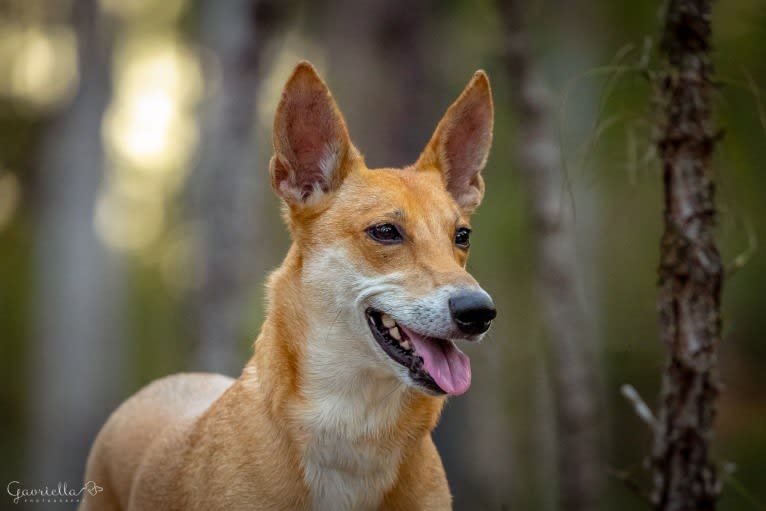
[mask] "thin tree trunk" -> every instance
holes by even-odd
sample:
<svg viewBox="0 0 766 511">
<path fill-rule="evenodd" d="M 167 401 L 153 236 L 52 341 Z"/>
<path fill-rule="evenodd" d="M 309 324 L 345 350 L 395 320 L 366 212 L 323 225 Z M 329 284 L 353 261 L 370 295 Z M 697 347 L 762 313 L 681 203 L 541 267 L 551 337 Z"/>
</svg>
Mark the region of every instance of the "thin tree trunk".
<svg viewBox="0 0 766 511">
<path fill-rule="evenodd" d="M 30 353 L 30 468 L 28 484 L 54 487 L 60 481 L 76 487 L 83 473 L 88 448 L 115 401 L 124 367 L 122 323 L 120 319 L 123 285 L 119 262 L 98 238 L 94 229 L 94 208 L 104 174 L 104 151 L 102 145 L 102 118 L 110 98 L 111 41 L 96 0 L 77 0 L 72 5 L 72 22 L 78 45 L 79 88 L 71 103 L 52 120 L 43 145 L 39 177 L 40 189 L 36 246 L 36 289 L 34 313 L 35 340 Z"/>
<path fill-rule="evenodd" d="M 658 75 L 656 83 L 662 114 L 660 139 L 657 144 L 662 160 L 665 192 L 664 221 L 659 270 L 660 288 L 658 303 L 661 338 L 668 348 L 668 360 L 663 377 L 660 406 L 652 456 L 654 487 L 652 498 L 658 510 L 703 511 L 714 509 L 719 487 L 716 473 L 709 456 L 719 385 L 716 363 L 716 351 L 721 331 L 720 299 L 723 277 L 719 253 L 714 240 L 715 211 L 712 157 L 716 134 L 712 117 L 712 68 L 709 54 L 711 47 L 711 2 L 707 0 L 669 0 L 660 52 L 666 59 L 666 68 Z"/>
<path fill-rule="evenodd" d="M 438 119 L 442 105 L 434 104 L 432 96 L 427 93 L 438 80 L 434 80 L 433 62 L 427 58 L 425 40 L 434 4 L 432 0 L 413 3 L 405 0 L 337 0 L 326 5 L 317 4 L 312 7 L 323 21 L 320 36 L 327 39 L 328 64 L 333 76 L 340 77 L 332 87 L 343 101 L 342 107 L 358 144 L 363 148 L 367 163 L 372 166 L 401 166 L 412 164 L 417 158 L 433 128 L 431 114 Z M 349 49 L 349 41 L 354 41 L 353 49 Z"/>
<path fill-rule="evenodd" d="M 201 40 L 217 63 L 218 89 L 209 90 L 202 112 L 202 138 L 200 146 L 200 161 L 191 179 L 191 211 L 199 230 L 200 239 L 197 270 L 202 277 L 202 284 L 192 295 L 195 352 L 192 364 L 198 369 L 236 374 L 243 364 L 237 357 L 237 348 L 247 336 L 244 328 L 247 294 L 254 279 L 255 245 L 261 231 L 261 186 L 268 181 L 263 167 L 256 164 L 255 130 L 256 110 L 256 91 L 261 54 L 261 23 L 257 23 L 257 0 L 204 0 L 202 4 Z"/>
<path fill-rule="evenodd" d="M 377 11 L 371 19 L 376 52 L 375 65 L 381 67 L 383 72 L 391 81 L 384 85 L 389 88 L 393 100 L 382 116 L 379 132 L 386 157 L 385 165 L 400 166 L 411 164 L 418 156 L 428 135 L 433 128 L 428 113 L 437 109 L 426 93 L 434 81 L 428 78 L 432 71 L 424 43 L 429 25 L 429 14 L 434 7 L 432 0 L 422 0 L 414 4 L 406 0 L 385 0 L 375 2 Z"/>
<path fill-rule="evenodd" d="M 600 491 L 600 460 L 597 437 L 595 378 L 582 308 L 578 300 L 574 221 L 571 208 L 565 204 L 566 191 L 561 163 L 561 150 L 553 128 L 549 91 L 532 66 L 528 42 L 522 16 L 523 6 L 515 0 L 501 1 L 506 33 L 505 48 L 506 68 L 514 86 L 511 97 L 519 119 L 520 141 L 518 148 L 520 155 L 520 168 L 526 187 L 536 246 L 537 262 L 536 277 L 546 336 L 552 345 L 554 400 L 556 409 L 561 493 L 561 509 L 572 511 L 597 509 Z"/>
</svg>

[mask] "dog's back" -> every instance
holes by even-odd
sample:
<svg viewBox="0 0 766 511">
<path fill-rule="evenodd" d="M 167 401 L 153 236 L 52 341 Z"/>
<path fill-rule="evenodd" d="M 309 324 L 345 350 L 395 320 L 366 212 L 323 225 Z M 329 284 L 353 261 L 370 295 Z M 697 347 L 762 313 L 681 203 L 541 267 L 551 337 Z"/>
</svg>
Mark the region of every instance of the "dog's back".
<svg viewBox="0 0 766 511">
<path fill-rule="evenodd" d="M 96 439 L 87 463 L 85 481 L 94 481 L 103 491 L 94 496 L 84 494 L 80 511 L 106 511 L 127 510 L 133 487 L 142 464 L 152 455 L 172 447 L 168 444 L 181 443 L 185 433 L 203 412 L 230 387 L 234 380 L 221 375 L 209 373 L 182 373 L 156 380 L 142 389 L 121 405 L 110 417 Z M 174 472 L 170 466 L 164 467 L 153 466 L 152 471 L 157 479 Z M 172 463 L 178 458 L 167 458 L 163 463 Z"/>
</svg>

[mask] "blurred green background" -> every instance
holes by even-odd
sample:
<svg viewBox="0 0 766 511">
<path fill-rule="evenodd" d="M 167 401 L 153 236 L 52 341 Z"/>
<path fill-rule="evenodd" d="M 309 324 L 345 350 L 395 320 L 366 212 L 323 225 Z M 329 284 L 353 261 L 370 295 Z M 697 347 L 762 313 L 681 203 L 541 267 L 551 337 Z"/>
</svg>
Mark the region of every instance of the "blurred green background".
<svg viewBox="0 0 766 511">
<path fill-rule="evenodd" d="M 485 172 L 487 198 L 475 218 L 470 269 L 495 299 L 500 316 L 487 341 L 467 349 L 474 364 L 474 385 L 467 395 L 450 401 L 436 433 L 458 509 L 559 509 L 552 366 L 535 295 L 535 256 L 524 187 L 517 168 L 518 123 L 511 107 L 512 79 L 505 73 L 502 20 L 494 2 L 461 0 L 408 2 L 401 0 L 264 1 L 166 0 L 0 0 L 0 476 L 1 483 L 19 479 L 29 486 L 80 481 L 87 449 L 100 425 L 120 401 L 154 378 L 205 365 L 196 339 L 201 310 L 220 295 L 206 292 L 200 261 L 211 239 L 207 213 L 217 208 L 199 197 L 228 202 L 227 190 L 235 190 L 246 212 L 238 232 L 247 242 L 225 238 L 215 246 L 223 258 L 233 246 L 245 270 L 228 274 L 242 313 L 231 319 L 235 364 L 221 367 L 232 374 L 247 361 L 263 315 L 262 284 L 269 270 L 278 265 L 289 243 L 267 175 L 271 119 L 284 81 L 297 60 L 310 59 L 329 84 L 370 167 L 413 162 L 444 111 L 478 67 L 491 77 L 496 105 L 495 144 Z M 655 117 L 647 71 L 654 66 L 663 2 L 542 0 L 524 3 L 533 61 L 555 94 L 553 115 L 566 175 L 561 202 L 574 211 L 578 290 L 590 342 L 583 346 L 596 382 L 604 509 L 643 510 L 647 505 L 621 480 L 625 474 L 648 488 L 643 464 L 652 442 L 648 431 L 618 390 L 631 383 L 652 407 L 656 402 L 664 357 L 655 326 L 656 270 L 661 222 L 661 176 L 652 145 Z M 724 134 L 714 159 L 720 212 L 718 239 L 728 271 L 724 294 L 724 333 L 719 362 L 723 381 L 714 452 L 726 476 L 720 510 L 766 509 L 766 308 L 766 258 L 759 246 L 766 235 L 766 4 L 761 0 L 732 0 L 714 3 L 714 58 L 719 84 L 715 99 L 717 121 Z M 233 138 L 214 132 L 227 122 L 217 112 L 245 119 Z M 226 142 L 234 149 L 219 167 L 204 156 Z M 250 41 L 231 63 L 225 53 L 243 40 Z M 223 95 L 231 101 L 216 111 Z"/>
</svg>

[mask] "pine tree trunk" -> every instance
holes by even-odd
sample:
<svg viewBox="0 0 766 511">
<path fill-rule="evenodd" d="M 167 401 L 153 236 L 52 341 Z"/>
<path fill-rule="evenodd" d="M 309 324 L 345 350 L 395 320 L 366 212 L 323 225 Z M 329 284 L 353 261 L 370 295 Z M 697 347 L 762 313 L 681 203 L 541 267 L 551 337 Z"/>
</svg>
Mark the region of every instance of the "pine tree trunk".
<svg viewBox="0 0 766 511">
<path fill-rule="evenodd" d="M 666 64 L 656 81 L 662 115 L 660 139 L 657 144 L 662 161 L 665 192 L 664 227 L 660 250 L 658 306 L 661 338 L 668 350 L 668 360 L 663 377 L 660 407 L 652 457 L 654 481 L 653 499 L 656 509 L 666 511 L 705 511 L 714 509 L 719 488 L 716 472 L 709 456 L 719 385 L 716 363 L 716 351 L 721 335 L 720 299 L 723 279 L 722 266 L 714 238 L 715 211 L 712 156 L 716 135 L 712 118 L 711 13 L 711 2 L 707 0 L 671 0 L 668 5 L 661 48 Z"/>
</svg>

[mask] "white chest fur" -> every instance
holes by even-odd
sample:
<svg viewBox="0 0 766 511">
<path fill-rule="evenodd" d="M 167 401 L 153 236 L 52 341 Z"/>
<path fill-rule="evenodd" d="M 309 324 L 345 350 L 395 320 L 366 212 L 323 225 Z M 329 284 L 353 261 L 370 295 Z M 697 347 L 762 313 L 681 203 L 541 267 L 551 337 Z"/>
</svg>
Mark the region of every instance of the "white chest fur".
<svg viewBox="0 0 766 511">
<path fill-rule="evenodd" d="M 372 374 L 349 370 L 347 361 L 342 374 L 338 374 L 339 361 L 335 360 L 335 372 L 323 363 L 328 353 L 323 349 L 310 349 L 309 359 L 315 364 L 306 374 L 309 384 L 304 388 L 309 406 L 301 413 L 308 435 L 308 442 L 302 461 L 305 481 L 311 492 L 314 511 L 361 511 L 378 509 L 386 492 L 394 485 L 402 453 L 380 437 L 383 432 L 390 432 L 395 426 L 401 410 L 403 385 L 389 378 L 381 379 Z"/>
<path fill-rule="evenodd" d="M 349 443 L 347 439 L 330 434 L 315 437 L 303 460 L 304 477 L 311 491 L 313 511 L 362 511 L 379 509 L 384 495 L 394 485 L 400 453 Z"/>
</svg>

